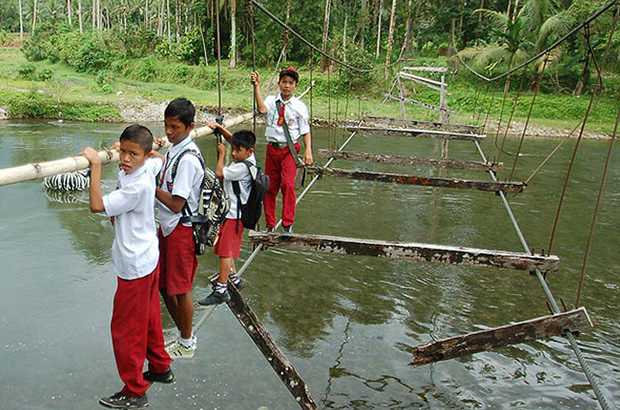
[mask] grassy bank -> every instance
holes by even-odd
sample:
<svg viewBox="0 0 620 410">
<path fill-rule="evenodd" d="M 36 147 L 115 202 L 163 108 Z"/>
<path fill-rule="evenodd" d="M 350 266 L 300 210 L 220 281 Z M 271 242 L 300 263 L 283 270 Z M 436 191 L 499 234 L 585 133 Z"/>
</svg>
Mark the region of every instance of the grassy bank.
<svg viewBox="0 0 620 410">
<path fill-rule="evenodd" d="M 109 69 L 94 74 L 78 73 L 64 64 L 45 61 L 34 63 L 27 62 L 18 48 L 0 48 L 0 105 L 8 107 L 9 118 L 58 118 L 89 121 L 122 121 L 120 105 L 146 106 L 165 102 L 179 96 L 185 96 L 202 108 L 215 109 L 218 104 L 218 82 L 217 65 L 203 66 L 189 66 L 182 63 L 157 60 L 151 56 L 141 59 L 116 61 Z M 378 73 L 364 77 L 356 76 L 349 78 L 346 73 L 336 71 L 330 76 L 313 72 L 307 67 L 299 67 L 301 77 L 299 93 L 309 85 L 311 75 L 315 83 L 312 94 L 305 97 L 314 117 L 325 119 L 356 118 L 359 113 L 366 114 L 376 109 L 383 100 L 382 93 L 387 92 L 391 82 Z M 457 111 L 452 122 L 471 123 L 483 121 L 490 106 L 490 118 L 498 118 L 502 109 L 503 92 L 495 89 L 488 92 L 456 76 L 448 76 L 450 94 L 448 98 L 450 109 Z M 571 128 L 580 120 L 588 105 L 589 96 L 576 97 L 560 94 L 538 94 L 529 124 L 557 128 Z M 222 106 L 226 111 L 245 112 L 252 110 L 252 93 L 247 66 L 229 70 L 227 62 L 222 62 Z M 588 130 L 611 134 L 617 112 L 618 100 L 613 97 L 603 97 L 588 122 Z M 438 92 L 408 83 L 411 98 L 435 105 L 439 104 Z M 436 121 L 438 117 L 437 113 L 408 103 L 406 110 L 407 118 Z M 533 95 L 524 93 L 518 100 L 513 120 L 525 121 Z M 401 117 L 399 102 L 389 101 L 381 106 L 373 115 Z M 504 103 L 504 122 L 512 109 L 515 92 Z M 263 90 L 273 75 L 273 69 L 262 69 Z"/>
</svg>

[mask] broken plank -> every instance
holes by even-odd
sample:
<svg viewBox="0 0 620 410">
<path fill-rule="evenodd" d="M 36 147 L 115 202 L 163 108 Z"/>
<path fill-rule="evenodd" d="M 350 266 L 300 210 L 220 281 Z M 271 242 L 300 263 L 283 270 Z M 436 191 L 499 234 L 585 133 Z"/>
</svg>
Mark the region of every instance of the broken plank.
<svg viewBox="0 0 620 410">
<path fill-rule="evenodd" d="M 368 116 L 363 116 L 359 119 L 369 122 L 380 123 L 385 123 L 393 125 L 396 124 L 400 126 L 416 126 L 436 129 L 449 130 L 460 132 L 470 132 L 474 133 L 483 127 L 464 124 L 443 124 L 439 122 L 412 120 L 405 120 L 387 117 L 373 116 L 366 115 Z M 359 121 L 355 121 L 356 125 Z M 351 124 L 353 124 L 352 120 Z"/>
<path fill-rule="evenodd" d="M 433 85 L 434 84 L 443 85 L 447 85 L 438 81 L 425 78 L 426 77 L 416 76 L 416 75 L 403 72 L 398 72 L 398 78 L 407 79 L 435 90 L 437 91 L 441 91 L 440 87 Z"/>
<path fill-rule="evenodd" d="M 318 251 L 327 253 L 372 256 L 395 259 L 402 259 L 462 265 L 482 265 L 500 268 L 523 270 L 530 272 L 538 269 L 544 272 L 556 272 L 559 267 L 559 258 L 555 256 L 532 255 L 528 254 L 508 251 L 483 249 L 408 242 L 401 242 L 305 234 L 284 235 L 273 232 L 261 232 L 249 231 L 249 242 L 262 244 L 266 246 L 275 246 L 302 251 Z"/>
<path fill-rule="evenodd" d="M 276 344 L 269 333 L 235 287 L 229 285 L 228 289 L 232 299 L 227 303 L 230 309 L 267 360 L 302 409 L 317 409 L 317 405 L 312 398 L 308 388 L 304 381 Z"/>
<path fill-rule="evenodd" d="M 439 138 L 455 140 L 476 141 L 484 139 L 485 135 L 470 133 L 463 133 L 451 131 L 420 129 L 411 128 L 391 127 L 356 126 L 347 126 L 345 130 L 352 131 L 357 131 L 365 133 L 395 135 L 408 135 L 417 137 L 434 138 Z"/>
<path fill-rule="evenodd" d="M 449 70 L 445 67 L 439 67 L 421 66 L 417 66 L 413 67 L 409 66 L 407 66 L 402 68 L 404 69 L 402 70 L 422 71 L 435 72 L 446 72 Z"/>
<path fill-rule="evenodd" d="M 485 163 L 477 161 L 467 161 L 429 158 L 422 158 L 410 156 L 393 155 L 366 153 L 362 153 L 346 151 L 338 151 L 319 149 L 319 156 L 337 159 L 341 160 L 358 161 L 404 165 L 414 165 L 441 168 L 460 169 L 465 169 L 479 171 L 486 171 L 490 170 L 497 171 L 503 168 L 503 163 Z"/>
<path fill-rule="evenodd" d="M 430 342 L 413 348 L 414 361 L 409 364 L 417 366 L 463 356 L 504 346 L 536 340 L 560 335 L 567 331 L 572 333 L 593 327 L 592 322 L 585 308 L 581 307 L 574 310 L 557 314 L 541 317 L 513 324 Z"/>
<path fill-rule="evenodd" d="M 380 182 L 385 182 L 435 187 L 462 189 L 468 189 L 497 192 L 499 191 L 515 193 L 522 192 L 526 185 L 524 182 L 498 182 L 482 180 L 469 180 L 452 178 L 430 177 L 425 177 L 401 174 L 344 169 L 336 168 L 322 168 L 314 166 L 309 166 L 308 170 L 314 173 L 318 173 L 323 176 L 334 177 L 341 177 L 360 180 L 364 180 Z"/>
</svg>

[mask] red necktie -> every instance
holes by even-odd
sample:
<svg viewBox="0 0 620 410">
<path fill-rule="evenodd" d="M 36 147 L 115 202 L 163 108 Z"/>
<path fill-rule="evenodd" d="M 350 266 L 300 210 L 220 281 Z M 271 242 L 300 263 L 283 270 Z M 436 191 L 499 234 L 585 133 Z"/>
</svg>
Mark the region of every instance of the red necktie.
<svg viewBox="0 0 620 410">
<path fill-rule="evenodd" d="M 284 115 L 285 106 L 283 103 L 280 108 L 278 121 L 277 124 L 278 126 L 282 126 L 284 123 L 285 118 Z"/>
</svg>

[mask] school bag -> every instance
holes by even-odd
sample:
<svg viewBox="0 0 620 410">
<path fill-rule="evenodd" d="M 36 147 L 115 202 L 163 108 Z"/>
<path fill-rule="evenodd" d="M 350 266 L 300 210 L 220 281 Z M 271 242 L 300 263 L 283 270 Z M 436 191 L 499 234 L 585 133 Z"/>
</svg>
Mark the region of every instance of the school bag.
<svg viewBox="0 0 620 410">
<path fill-rule="evenodd" d="M 187 202 L 183 208 L 182 212 L 184 216 L 179 221 L 183 223 L 188 222 L 192 223 L 195 248 L 195 252 L 198 256 L 204 254 L 206 247 L 214 245 L 220 226 L 224 221 L 229 210 L 230 206 L 230 202 L 220 182 L 213 171 L 206 166 L 201 153 L 192 149 L 187 149 L 181 153 L 176 161 L 173 165 L 171 173 L 173 182 L 176 175 L 178 165 L 183 155 L 188 154 L 196 156 L 199 160 L 204 171 L 204 178 L 201 184 L 198 208 L 196 215 L 192 213 Z"/>
<path fill-rule="evenodd" d="M 233 191 L 237 198 L 237 232 L 238 230 L 238 220 L 241 219 L 244 227 L 250 229 L 254 230 L 261 216 L 264 198 L 269 186 L 269 176 L 264 174 L 261 170 L 259 166 L 254 164 L 249 161 L 243 161 L 247 168 L 252 178 L 250 191 L 247 202 L 244 204 L 241 203 L 239 181 L 232 181 Z M 256 167 L 256 176 L 252 175 L 251 167 Z"/>
</svg>

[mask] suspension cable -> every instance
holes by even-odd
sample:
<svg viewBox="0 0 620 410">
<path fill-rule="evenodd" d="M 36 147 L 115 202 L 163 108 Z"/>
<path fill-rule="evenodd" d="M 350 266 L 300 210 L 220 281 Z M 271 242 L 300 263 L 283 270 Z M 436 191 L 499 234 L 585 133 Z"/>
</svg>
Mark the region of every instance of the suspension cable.
<svg viewBox="0 0 620 410">
<path fill-rule="evenodd" d="M 255 44 L 255 31 L 254 20 L 253 3 L 248 1 L 248 11 L 250 23 L 251 31 L 251 36 L 252 58 L 252 71 L 256 72 Z M 257 111 L 256 104 L 256 91 L 254 87 L 252 87 L 253 93 L 253 106 L 252 110 L 253 116 L 253 131 L 256 135 L 256 115 Z"/>
<path fill-rule="evenodd" d="M 218 0 L 216 2 L 216 30 L 217 52 L 218 81 L 218 115 L 215 121 L 222 125 L 223 120 L 222 116 L 221 91 L 222 87 L 221 76 L 221 49 L 220 26 L 220 15 L 219 11 L 220 7 L 220 1 Z M 217 132 L 216 135 L 217 137 L 216 140 L 219 144 L 222 140 L 221 133 Z"/>
<path fill-rule="evenodd" d="M 589 104 L 584 120 L 581 126 L 569 165 L 560 198 L 558 202 L 558 206 L 552 229 L 548 248 L 548 252 L 551 253 L 554 240 L 563 203 L 574 164 L 577 153 L 580 145 L 587 120 L 593 109 L 593 102 L 596 92 L 593 92 Z M 596 87 L 599 87 L 602 93 L 603 87 L 600 68 L 598 66 L 595 55 L 590 42 L 589 26 L 587 26 L 584 35 L 588 48 L 588 52 L 598 72 Z M 585 64 L 587 64 L 587 57 Z"/>
<path fill-rule="evenodd" d="M 559 46 L 559 45 L 579 31 L 587 26 L 594 20 L 618 2 L 618 0 L 612 0 L 581 24 L 577 26 L 546 49 L 518 66 L 504 73 L 494 77 L 489 78 L 479 73 L 464 62 L 455 46 L 456 55 L 460 62 L 471 72 L 478 77 L 486 81 L 491 82 L 507 76 L 521 68 L 528 65 Z"/>
</svg>

